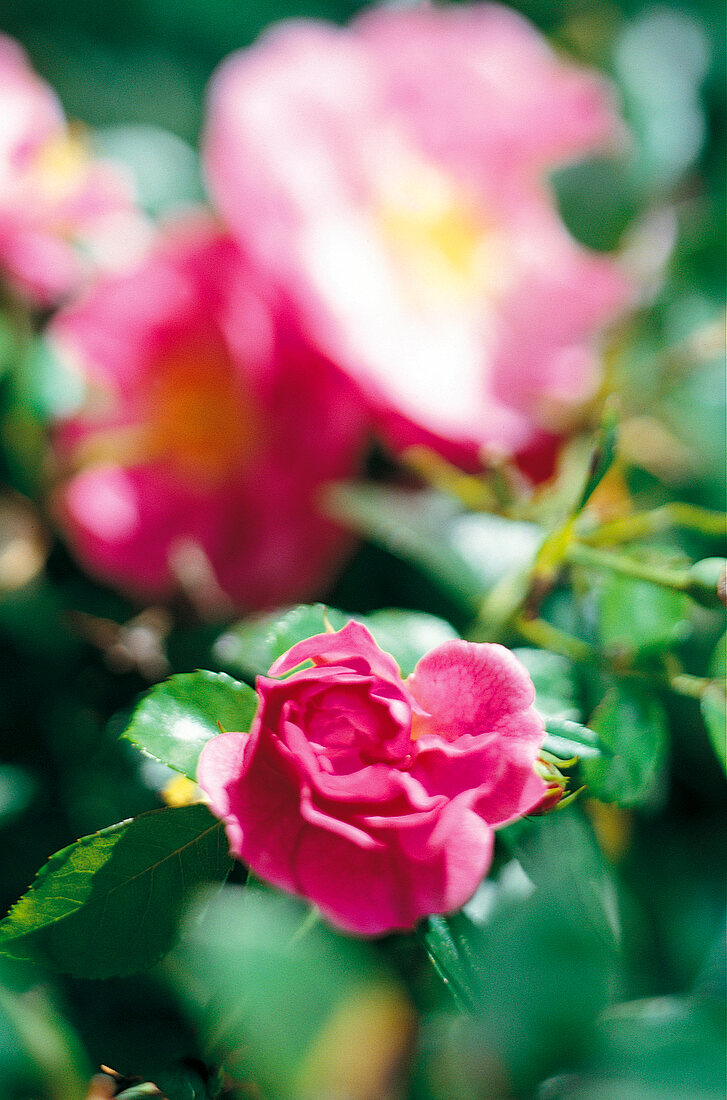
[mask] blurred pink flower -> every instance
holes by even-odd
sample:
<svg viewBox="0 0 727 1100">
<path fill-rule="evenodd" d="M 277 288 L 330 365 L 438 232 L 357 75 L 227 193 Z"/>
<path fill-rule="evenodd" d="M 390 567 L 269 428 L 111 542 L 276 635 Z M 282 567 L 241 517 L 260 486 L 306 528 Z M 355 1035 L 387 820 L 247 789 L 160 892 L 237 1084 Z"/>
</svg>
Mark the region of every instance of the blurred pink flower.
<svg viewBox="0 0 727 1100">
<path fill-rule="evenodd" d="M 120 266 L 139 251 L 147 239 L 146 225 L 133 205 L 131 185 L 115 166 L 92 159 L 79 132 L 69 128 L 53 90 L 33 72 L 23 51 L 14 41 L 0 34 L 0 272 L 35 305 L 49 306 L 77 287 L 84 276 L 96 267 Z"/>
<path fill-rule="evenodd" d="M 424 440 L 460 461 L 475 461 L 479 450 L 522 454 L 547 444 L 549 429 L 594 395 L 599 381 L 598 332 L 626 305 L 631 291 L 613 259 L 589 253 L 573 241 L 560 221 L 546 178 L 549 169 L 616 140 L 621 130 L 608 85 L 596 74 L 561 62 L 527 20 L 503 6 L 384 7 L 368 11 L 347 30 L 312 21 L 289 22 L 272 29 L 256 46 L 229 57 L 212 81 L 205 146 L 208 179 L 216 204 L 237 238 L 269 267 L 296 303 L 320 346 L 358 381 L 379 410 L 384 431 L 396 446 Z"/>
<path fill-rule="evenodd" d="M 101 281 L 76 305 L 57 315 L 50 329 L 59 351 L 79 368 L 90 390 L 86 406 L 60 429 L 56 446 L 61 460 L 75 471 L 60 492 L 60 512 L 70 545 L 90 572 L 132 593 L 155 598 L 168 598 L 179 585 L 218 588 L 235 606 L 257 608 L 319 594 L 349 547 L 349 538 L 318 512 L 316 494 L 325 481 L 354 475 L 365 442 L 366 418 L 361 400 L 350 382 L 299 337 L 267 284 L 259 279 L 230 240 L 202 217 L 171 228 L 142 266 L 129 276 Z"/>
<path fill-rule="evenodd" d="M 458 909 L 473 895 L 492 859 L 493 829 L 537 808 L 548 790 L 534 768 L 544 736 L 543 720 L 532 707 L 535 691 L 525 668 L 501 645 L 450 641 L 432 649 L 404 682 L 394 658 L 381 650 L 363 625 L 353 621 L 337 633 L 321 634 L 298 644 L 272 665 L 269 677 L 258 677 L 259 706 L 249 734 L 229 732 L 208 741 L 199 759 L 198 782 L 209 798 L 212 811 L 224 820 L 231 850 L 266 881 L 312 900 L 336 925 L 367 936 L 410 927 L 426 915 Z M 307 660 L 314 666 L 292 671 Z"/>
</svg>

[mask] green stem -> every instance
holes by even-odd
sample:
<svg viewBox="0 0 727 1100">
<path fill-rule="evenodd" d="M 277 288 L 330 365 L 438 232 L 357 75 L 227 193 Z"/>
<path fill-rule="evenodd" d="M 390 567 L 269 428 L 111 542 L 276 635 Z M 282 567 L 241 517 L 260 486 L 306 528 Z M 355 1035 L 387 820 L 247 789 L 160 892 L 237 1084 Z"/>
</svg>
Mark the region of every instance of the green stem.
<svg viewBox="0 0 727 1100">
<path fill-rule="evenodd" d="M 565 557 L 570 563 L 607 569 L 630 578 L 649 582 L 664 587 L 679 591 L 689 591 L 692 585 L 692 579 L 688 570 L 662 567 L 607 551 L 603 551 L 580 542 L 573 542 L 566 548 Z"/>
<path fill-rule="evenodd" d="M 601 669 L 605 668 L 612 674 L 629 679 L 642 680 L 680 695 L 698 700 L 709 687 L 716 682 L 714 678 L 706 678 L 684 673 L 677 669 L 667 667 L 663 672 L 653 672 L 640 669 L 625 667 L 610 655 L 563 631 L 542 619 L 528 619 L 522 616 L 515 621 L 516 628 L 525 641 L 560 654 L 572 660 L 585 663 Z"/>
<path fill-rule="evenodd" d="M 557 628 L 545 620 L 540 618 L 529 619 L 522 616 L 515 621 L 516 628 L 525 640 L 541 648 L 552 650 L 575 661 L 591 663 L 599 663 L 605 660 L 604 656 L 587 643 Z"/>
<path fill-rule="evenodd" d="M 470 511 L 497 511 L 500 505 L 500 499 L 483 477 L 464 473 L 427 447 L 420 445 L 414 445 L 405 450 L 401 457 L 403 464 L 430 485 L 447 493 L 459 501 Z"/>
<path fill-rule="evenodd" d="M 287 947 L 291 948 L 306 936 L 321 920 L 321 915 L 320 910 L 316 907 L 312 906 L 307 913 L 301 924 L 293 934 L 288 942 Z"/>
<path fill-rule="evenodd" d="M 674 693 L 699 700 L 710 685 L 716 682 L 715 680 L 696 676 L 684 673 L 669 678 L 669 686 Z"/>
<path fill-rule="evenodd" d="M 602 525 L 591 532 L 581 534 L 581 540 L 591 546 L 599 546 L 629 541 L 653 534 L 658 534 L 675 526 L 694 531 L 705 536 L 718 538 L 727 536 L 727 517 L 724 513 L 710 510 L 686 503 L 672 502 L 650 511 L 640 512 Z"/>
</svg>

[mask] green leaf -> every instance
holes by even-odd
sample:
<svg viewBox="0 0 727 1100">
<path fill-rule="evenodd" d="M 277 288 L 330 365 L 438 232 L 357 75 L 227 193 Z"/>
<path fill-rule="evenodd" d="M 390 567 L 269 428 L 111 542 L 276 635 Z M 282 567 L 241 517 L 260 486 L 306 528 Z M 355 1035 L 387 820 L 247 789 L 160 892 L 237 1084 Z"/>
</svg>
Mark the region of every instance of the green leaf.
<svg viewBox="0 0 727 1100">
<path fill-rule="evenodd" d="M 162 1072 L 155 1076 L 155 1083 L 167 1100 L 214 1100 L 222 1094 L 224 1088 L 221 1071 L 211 1074 L 201 1064 L 198 1070 L 187 1063 Z"/>
<path fill-rule="evenodd" d="M 266 675 L 273 662 L 295 644 L 314 635 L 325 632 L 327 621 L 335 630 L 346 624 L 347 618 L 337 611 L 322 604 L 313 604 L 278 609 L 274 612 L 256 615 L 242 620 L 220 636 L 213 648 L 213 655 L 220 664 L 235 673 L 253 679 L 258 675 Z"/>
<path fill-rule="evenodd" d="M 702 695 L 700 701 L 701 712 L 714 750 L 723 767 L 727 772 L 727 699 L 724 685 L 716 683 L 709 686 Z"/>
<path fill-rule="evenodd" d="M 706 606 L 723 609 L 725 601 L 725 590 L 727 586 L 727 559 L 720 557 L 710 557 L 695 562 L 688 571 L 689 583 L 688 591 L 691 597 Z"/>
<path fill-rule="evenodd" d="M 420 612 L 391 609 L 374 612 L 365 616 L 361 620 L 368 628 L 379 646 L 394 656 L 400 667 L 403 676 L 409 675 L 414 669 L 418 661 L 430 650 L 441 644 L 459 637 L 455 630 L 446 621 L 435 616 Z"/>
<path fill-rule="evenodd" d="M 683 638 L 688 628 L 687 617 L 689 605 L 684 593 L 613 573 L 603 572 L 597 587 L 599 631 L 602 646 L 607 651 L 631 656 L 659 651 L 672 646 Z"/>
<path fill-rule="evenodd" d="M 52 856 L 38 874 L 35 882 L 0 924 L 0 951 L 19 959 L 29 959 L 77 977 L 98 978 L 130 974 L 151 967 L 175 941 L 180 910 L 193 891 L 204 884 L 223 881 L 231 867 L 222 823 L 214 819 L 205 805 L 197 805 L 153 811 L 85 837 Z"/>
<path fill-rule="evenodd" d="M 648 690 L 632 684 L 620 683 L 612 687 L 592 717 L 590 723 L 604 750 L 598 759 L 583 760 L 582 772 L 590 794 L 604 802 L 614 802 L 625 807 L 657 803 L 662 798 L 668 745 L 666 714 L 662 705 Z"/>
<path fill-rule="evenodd" d="M 508 575 L 518 573 L 529 567 L 542 540 L 543 532 L 536 524 L 509 520 L 500 516 L 483 513 L 462 513 L 458 504 L 445 494 L 429 490 L 410 491 L 369 484 L 337 485 L 327 496 L 328 509 L 335 518 L 396 556 L 405 559 L 423 570 L 471 613 L 478 609 L 482 596 Z"/>
<path fill-rule="evenodd" d="M 156 220 L 175 209 L 203 201 L 204 194 L 200 174 L 198 158 L 195 149 L 177 136 L 158 126 L 128 124 L 94 132 L 92 136 L 94 153 L 122 165 L 134 180 L 136 202 Z"/>
<path fill-rule="evenodd" d="M 463 1011 L 473 1011 L 477 1003 L 476 978 L 468 959 L 469 950 L 467 936 L 461 932 L 463 921 L 457 922 L 455 918 L 434 915 L 429 917 L 422 925 L 422 937 L 425 948 L 436 970 L 443 982 L 447 986 L 456 1005 Z"/>
<path fill-rule="evenodd" d="M 552 890 L 567 913 L 568 919 L 590 928 L 593 934 L 611 950 L 618 951 L 621 939 L 621 931 L 616 892 L 607 866 L 604 861 L 590 825 L 578 806 L 574 805 L 563 811 L 514 823 L 498 833 L 536 886 Z"/>
<path fill-rule="evenodd" d="M 325 632 L 328 623 L 337 631 L 353 618 L 363 623 L 371 632 L 379 646 L 394 656 L 405 676 L 411 672 L 419 659 L 432 648 L 458 636 L 451 626 L 442 619 L 420 612 L 391 609 L 379 611 L 366 615 L 360 614 L 352 615 L 321 604 L 299 606 L 242 620 L 219 638 L 214 647 L 214 656 L 224 667 L 249 678 L 266 674 L 273 662 L 295 644 L 316 634 Z"/>
<path fill-rule="evenodd" d="M 460 914 L 431 918 L 424 925 L 424 943 L 438 971 L 457 992 L 464 985 L 472 1017 L 467 1041 L 459 1046 L 463 1060 L 476 1052 L 468 1068 L 472 1076 L 470 1091 L 461 1095 L 482 1095 L 482 1066 L 498 1065 L 498 1095 L 535 1095 L 537 1082 L 575 1058 L 591 1036 L 596 1017 L 607 1003 L 619 964 L 615 891 L 589 829 L 573 808 L 526 824 L 525 836 L 516 845 L 517 858 L 505 864 L 495 878 L 486 881 Z"/>
<path fill-rule="evenodd" d="M 382 954 L 325 926 L 301 901 L 255 885 L 245 890 L 228 886 L 206 905 L 202 920 L 192 913 L 187 933 L 172 956 L 169 974 L 187 1004 L 208 1051 L 217 1056 L 229 1074 L 271 1100 L 340 1095 L 341 1084 L 364 1057 L 368 1085 L 355 1095 L 388 1096 L 387 1075 L 391 1070 L 392 1054 L 404 1058 L 411 1039 L 411 1008 L 401 987 L 384 965 Z"/>
<path fill-rule="evenodd" d="M 601 750 L 596 732 L 588 727 L 573 721 L 553 717 L 546 720 L 546 737 L 542 748 L 563 760 L 569 759 L 575 756 L 581 759 L 595 758 L 601 755 Z"/>
<path fill-rule="evenodd" d="M 629 222 L 640 210 L 641 200 L 634 178 L 630 178 L 627 164 L 613 159 L 597 158 L 559 168 L 551 177 L 561 215 L 567 227 L 576 239 L 589 248 L 601 251 L 615 250 Z"/>
<path fill-rule="evenodd" d="M 152 688 L 143 698 L 134 711 L 129 725 L 122 736 L 131 741 L 149 755 L 194 780 L 199 756 L 206 742 L 220 733 L 220 726 L 225 730 L 243 732 L 249 730 L 257 705 L 257 694 L 248 686 L 223 673 L 204 671 L 176 675 Z"/>
<path fill-rule="evenodd" d="M 601 482 L 615 461 L 618 436 L 618 414 L 615 408 L 606 406 L 597 434 L 586 480 L 579 502 L 576 508 L 576 514 L 582 510 Z"/>
<path fill-rule="evenodd" d="M 598 1091 L 588 1091 L 586 1095 L 593 1098 L 629 1097 L 638 1100 L 648 1097 L 654 1100 L 683 1100 L 686 1096 L 699 1100 L 722 1100 L 725 1094 L 724 1010 L 694 996 L 661 996 L 618 1004 L 606 1010 L 598 1022 L 597 1039 L 592 1054 L 592 1074 L 599 1084 Z"/>
<path fill-rule="evenodd" d="M 547 721 L 551 719 L 576 722 L 581 718 L 581 712 L 576 670 L 572 661 L 565 657 L 547 650 L 525 647 L 513 649 L 514 654 L 528 670 L 536 691 L 535 706 Z"/>
<path fill-rule="evenodd" d="M 707 687 L 700 700 L 701 713 L 715 752 L 723 767 L 727 772 L 727 702 L 724 679 L 727 671 L 727 635 L 725 633 L 717 644 L 710 663 L 710 674 L 715 677 L 715 682 Z"/>
<path fill-rule="evenodd" d="M 596 732 L 577 721 L 581 714 L 576 668 L 572 661 L 565 657 L 547 650 L 524 647 L 513 649 L 514 654 L 528 670 L 536 691 L 535 707 L 545 719 L 546 737 L 542 748 L 563 760 L 576 756 L 580 758 L 594 758 L 601 754 Z"/>
<path fill-rule="evenodd" d="M 3 1100 L 23 1100 L 26 1096 L 45 1100 L 76 1100 L 85 1095 L 92 1069 L 80 1038 L 58 1008 L 49 983 L 28 982 L 27 976 L 19 982 L 14 971 L 19 965 L 0 958 L 0 1078 Z"/>
<path fill-rule="evenodd" d="M 377 485 L 345 484 L 330 490 L 327 501 L 331 516 L 396 556 L 413 563 L 435 578 L 439 584 L 468 609 L 476 609 L 481 587 L 477 574 L 453 545 L 448 533 L 459 510 L 456 502 L 443 494 L 430 491 L 407 491 Z"/>
</svg>

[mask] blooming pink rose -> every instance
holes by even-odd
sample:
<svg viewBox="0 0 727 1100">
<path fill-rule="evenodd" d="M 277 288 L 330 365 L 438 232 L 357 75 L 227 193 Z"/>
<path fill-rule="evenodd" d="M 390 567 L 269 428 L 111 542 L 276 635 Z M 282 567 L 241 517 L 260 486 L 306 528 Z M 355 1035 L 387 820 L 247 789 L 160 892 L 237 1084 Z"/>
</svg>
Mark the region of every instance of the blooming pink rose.
<svg viewBox="0 0 727 1100">
<path fill-rule="evenodd" d="M 404 682 L 394 659 L 378 647 L 364 625 L 352 622 L 336 633 L 318 635 L 296 645 L 270 667 L 270 676 L 257 679 L 260 704 L 249 734 L 228 732 L 208 742 L 199 760 L 198 782 L 209 798 L 213 812 L 224 820 L 232 852 L 265 880 L 312 900 L 330 920 L 347 930 L 368 935 L 409 928 L 425 915 L 454 910 L 468 901 L 491 863 L 494 829 L 540 805 L 547 787 L 533 769 L 544 735 L 543 720 L 533 708 L 534 688 L 526 670 L 509 651 L 499 645 L 449 641 L 432 649 Z M 287 674 L 309 659 L 314 666 Z"/>
<path fill-rule="evenodd" d="M 229 600 L 242 608 L 256 608 L 317 595 L 349 546 L 349 537 L 321 515 L 316 497 L 324 481 L 354 476 L 365 442 L 366 416 L 354 388 L 299 336 L 282 312 L 274 292 L 242 257 L 235 245 L 204 217 L 170 228 L 141 267 L 127 277 L 103 280 L 71 308 L 57 314 L 50 331 L 60 353 L 81 372 L 90 393 L 86 405 L 57 432 L 57 452 L 64 467 L 74 471 L 61 488 L 59 510 L 69 543 L 88 570 L 106 581 L 146 598 L 168 598 L 183 582 L 198 590 L 218 586 Z"/>
<path fill-rule="evenodd" d="M 206 164 L 212 195 L 234 234 L 273 270 L 301 311 L 320 346 L 358 381 L 379 411 L 382 427 L 396 447 L 423 440 L 457 461 L 472 463 L 480 452 L 524 454 L 541 450 L 553 431 L 595 393 L 599 379 L 598 336 L 631 296 L 626 279 L 612 259 L 586 252 L 565 231 L 545 178 L 551 168 L 615 139 L 620 131 L 609 87 L 598 75 L 560 61 L 527 20 L 503 6 L 381 7 L 365 13 L 347 30 L 312 21 L 295 21 L 273 28 L 258 44 L 227 59 L 212 82 L 206 138 Z"/>
<path fill-rule="evenodd" d="M 69 129 L 59 103 L 51 88 L 33 72 L 23 51 L 14 41 L 0 34 L 0 269 L 14 286 L 36 304 L 47 306 L 77 287 L 82 278 L 97 266 L 120 266 L 142 248 L 147 236 L 147 228 L 132 203 L 131 184 L 112 166 L 91 158 L 79 134 Z"/>
</svg>

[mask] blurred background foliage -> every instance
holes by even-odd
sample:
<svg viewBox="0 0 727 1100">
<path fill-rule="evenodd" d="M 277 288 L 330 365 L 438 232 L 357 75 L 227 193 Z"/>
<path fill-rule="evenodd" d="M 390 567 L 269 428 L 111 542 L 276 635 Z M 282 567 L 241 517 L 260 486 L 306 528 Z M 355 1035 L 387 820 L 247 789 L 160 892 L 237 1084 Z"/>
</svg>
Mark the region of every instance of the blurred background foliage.
<svg viewBox="0 0 727 1100">
<path fill-rule="evenodd" d="M 0 970 L 0 1084 L 7 1100 L 82 1098 L 100 1063 L 160 1086 L 171 1099 L 211 1097 L 236 1086 L 216 1073 L 220 1050 L 250 1051 L 231 1062 L 237 1082 L 253 1078 L 264 1091 L 240 1086 L 234 1095 L 339 1097 L 335 1056 L 359 1067 L 353 1099 L 538 1096 L 539 1100 L 683 1100 L 724 1096 L 725 780 L 694 699 L 659 690 L 649 703 L 607 693 L 601 728 L 628 729 L 635 749 L 612 791 L 595 770 L 587 777 L 599 796 L 522 834 L 503 837 L 494 875 L 462 916 L 415 936 L 360 947 L 319 927 L 302 939 L 300 953 L 282 951 L 302 919 L 294 903 L 229 888 L 167 962 L 148 975 L 98 982 L 51 976 L 25 964 L 3 961 Z M 725 183 L 724 6 L 720 0 L 655 5 L 651 1 L 534 0 L 514 5 L 568 53 L 611 74 L 618 87 L 634 141 L 617 160 L 595 160 L 560 170 L 554 182 L 564 219 L 575 236 L 593 249 L 630 248 L 653 292 L 613 343 L 606 387 L 621 394 L 622 450 L 627 488 L 641 509 L 682 501 L 724 508 L 725 386 L 723 355 Z M 183 609 L 140 608 L 83 577 L 32 502 L 43 483 L 43 429 L 47 418 L 78 399 L 40 341 L 24 337 L 0 314 L 2 433 L 0 521 L 0 901 L 3 912 L 23 892 L 46 857 L 76 837 L 156 806 L 169 774 L 117 739 L 138 693 L 170 672 L 230 667 L 230 643 L 216 642 L 222 625 L 198 623 Z M 207 79 L 217 62 L 277 19 L 305 15 L 345 22 L 361 5 L 344 0 L 116 0 L 0 0 L 0 28 L 23 42 L 37 70 L 56 88 L 69 116 L 90 127 L 97 148 L 128 163 L 147 211 L 159 216 L 204 194 L 196 151 Z M 386 535 L 387 502 L 378 500 L 375 530 L 364 497 L 350 496 L 348 519 L 369 537 L 329 596 L 333 605 L 360 612 L 388 606 L 419 608 L 466 628 L 473 606 L 456 589 L 468 567 L 486 592 L 499 580 L 486 570 L 493 532 L 482 516 L 443 514 L 419 509 L 408 553 L 399 532 L 408 517 L 390 501 L 399 536 Z M 554 625 L 615 652 L 630 647 L 647 670 L 666 648 L 695 676 L 724 674 L 721 617 L 672 592 L 575 566 L 570 589 L 555 588 L 543 612 Z M 679 563 L 725 552 L 713 537 L 669 531 L 649 539 Z M 555 696 L 573 695 L 572 717 L 590 718 L 612 683 L 578 671 Z M 448 990 L 460 987 L 474 1011 L 461 1017 Z M 434 981 L 425 952 L 435 956 L 448 985 Z M 141 1096 L 131 1078 L 117 1081 L 117 1092 Z M 621 912 L 617 935 L 604 917 Z"/>
</svg>

